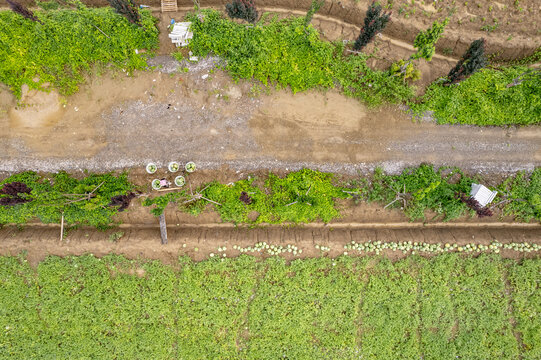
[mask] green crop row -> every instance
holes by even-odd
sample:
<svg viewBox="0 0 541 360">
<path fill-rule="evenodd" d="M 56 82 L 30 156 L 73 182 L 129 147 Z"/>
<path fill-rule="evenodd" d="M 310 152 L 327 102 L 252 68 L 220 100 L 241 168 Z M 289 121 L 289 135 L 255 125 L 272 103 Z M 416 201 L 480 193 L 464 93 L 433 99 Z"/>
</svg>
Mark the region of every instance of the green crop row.
<svg viewBox="0 0 541 360">
<path fill-rule="evenodd" d="M 390 208 L 401 209 L 410 220 L 425 219 L 429 212 L 436 214 L 430 220 L 442 219 L 447 221 L 475 213 L 460 198 L 469 196 L 472 183 L 485 183 L 481 178 L 468 176 L 458 169 L 445 167 L 437 169 L 429 165 L 422 165 L 418 167 L 406 169 L 400 175 L 387 175 L 380 169 L 376 170 L 372 178 L 362 177 L 337 186 L 335 177 L 331 174 L 305 169 L 291 173 L 282 179 L 270 173 L 267 179 L 250 178 L 226 185 L 214 182 L 201 187 L 201 194 L 206 198 L 197 198 L 189 195 L 186 191 L 145 199 L 142 205 L 155 207 L 150 211 L 159 216 L 170 202 L 178 202 L 180 210 L 197 215 L 212 201 L 211 207 L 221 215 L 222 220 L 226 222 L 255 224 L 259 223 L 310 222 L 320 220 L 327 222 L 340 216 L 340 209 L 336 200 L 342 198 L 352 198 L 356 201 L 377 202 Z M 541 168 L 538 168 L 529 176 L 522 172 L 493 187 L 499 192 L 494 201 L 494 205 L 502 210 L 502 214 L 512 216 L 519 221 L 541 220 Z M 241 200 L 243 192 L 249 197 L 251 202 L 247 203 Z"/>
<path fill-rule="evenodd" d="M 255 79 L 265 84 L 270 84 L 280 87 L 290 87 L 293 92 L 303 91 L 311 88 L 328 89 L 338 84 L 345 94 L 360 99 L 370 105 L 378 105 L 387 102 L 397 103 L 413 97 L 413 90 L 400 79 L 390 75 L 389 71 L 376 71 L 368 67 L 366 63 L 368 55 L 363 54 L 344 56 L 344 46 L 343 42 L 331 43 L 321 40 L 318 31 L 311 25 L 305 26 L 305 17 L 299 17 L 280 20 L 265 16 L 255 25 L 240 24 L 224 18 L 219 11 L 203 10 L 199 15 L 191 14 L 187 17 L 192 23 L 194 37 L 189 46 L 196 55 L 203 56 L 212 53 L 227 61 L 226 68 L 234 78 Z"/>
<path fill-rule="evenodd" d="M 117 205 L 111 203 L 112 198 L 119 195 L 126 195 L 135 187 L 127 181 L 127 173 L 116 176 L 112 174 L 92 174 L 80 179 L 74 177 L 64 172 L 60 172 L 49 176 L 41 176 L 34 172 L 24 172 L 8 177 L 0 182 L 0 190 L 4 184 L 13 183 L 23 183 L 29 188 L 30 192 L 17 194 L 21 201 L 14 205 L 0 205 L 0 224 L 24 224 L 30 220 L 37 218 L 44 223 L 60 223 L 63 216 L 65 225 L 83 224 L 104 228 L 113 223 L 113 217 L 118 211 Z M 10 195 L 0 193 L 0 201 L 9 199 Z"/>
<path fill-rule="evenodd" d="M 348 257 L 296 260 L 288 264 L 278 256 L 263 260 L 247 256 L 230 259 L 216 259 L 195 263 L 184 257 L 175 268 L 157 262 L 127 260 L 118 256 L 49 257 L 33 269 L 23 257 L 0 257 L 0 359 L 14 358 L 193 359 L 420 359 L 538 359 L 541 353 L 540 329 L 541 263 L 540 259 L 505 260 L 496 255 L 472 257 L 448 254 L 427 258 L 412 256 L 394 263 L 381 257 Z"/>
<path fill-rule="evenodd" d="M 414 113 L 418 115 L 425 111 L 433 111 L 436 121 L 440 124 L 464 124 L 486 126 L 519 125 L 537 125 L 541 123 L 541 72 L 520 66 L 497 69 L 483 69 L 465 80 L 455 85 L 446 86 L 436 82 L 429 86 L 420 103 L 414 103 L 410 104 Z M 517 84 L 509 87 L 514 83 L 514 79 Z"/>
<path fill-rule="evenodd" d="M 317 221 L 329 222 L 341 216 L 338 200 L 350 198 L 356 201 L 375 201 L 389 208 L 401 209 L 411 220 L 424 219 L 431 212 L 435 214 L 430 220 L 442 219 L 446 221 L 475 213 L 460 198 L 468 196 L 472 182 L 484 183 L 482 179 L 468 176 L 455 168 L 445 168 L 435 169 L 429 165 L 406 169 L 399 175 L 387 175 L 377 169 L 372 178 L 361 178 L 340 183 L 333 174 L 304 169 L 290 173 L 282 178 L 271 173 L 263 179 L 249 177 L 234 183 L 224 184 L 212 182 L 195 189 L 195 194 L 182 190 L 159 196 L 147 197 L 142 201 L 143 206 L 153 206 L 151 212 L 158 217 L 170 203 L 177 203 L 180 210 L 196 215 L 200 214 L 210 204 L 225 222 L 250 224 L 271 223 L 305 223 Z M 92 174 L 82 179 L 77 179 L 64 172 L 43 176 L 30 172 L 23 172 L 0 181 L 0 224 L 23 224 L 37 217 L 42 223 L 59 223 L 63 215 L 66 225 L 82 224 L 104 228 L 114 223 L 114 215 L 125 208 L 135 195 L 131 192 L 136 186 L 128 182 L 127 174 Z M 522 172 L 493 187 L 499 192 L 493 203 L 506 215 L 512 216 L 518 221 L 541 220 L 541 167 L 528 176 Z M 21 193 L 16 196 L 2 193 L 4 184 L 23 183 L 28 187 L 28 193 Z"/>
<path fill-rule="evenodd" d="M 160 215 L 170 201 L 179 203 L 179 208 L 195 215 L 199 214 L 211 200 L 215 210 L 219 213 L 224 221 L 238 223 L 255 223 L 312 222 L 320 219 L 326 222 L 338 217 L 340 213 L 336 205 L 336 198 L 345 198 L 349 196 L 341 187 L 333 185 L 332 179 L 334 175 L 307 169 L 303 169 L 281 178 L 271 173 L 263 182 L 262 187 L 257 186 L 255 177 L 238 181 L 232 184 L 222 184 L 215 182 L 202 186 L 200 192 L 205 198 L 194 198 L 185 191 L 152 198 L 148 198 L 143 201 L 144 206 L 156 206 L 151 211 L 156 215 Z"/>
<path fill-rule="evenodd" d="M 127 19 L 116 13 L 110 8 L 86 8 L 81 2 L 76 10 L 63 9 L 36 11 L 36 15 L 44 24 L 28 20 L 11 11 L 0 11 L 0 81 L 8 86 L 17 96 L 21 96 L 21 85 L 26 84 L 29 88 L 43 89 L 46 83 L 59 90 L 61 94 L 68 95 L 77 91 L 80 83 L 84 82 L 85 72 L 91 71 L 95 65 L 104 66 L 111 64 L 128 72 L 146 67 L 146 60 L 142 55 L 136 53 L 136 49 L 155 49 L 158 45 L 158 31 L 155 25 L 155 19 L 148 10 L 141 10 L 142 23 L 141 27 L 129 23 Z"/>
</svg>

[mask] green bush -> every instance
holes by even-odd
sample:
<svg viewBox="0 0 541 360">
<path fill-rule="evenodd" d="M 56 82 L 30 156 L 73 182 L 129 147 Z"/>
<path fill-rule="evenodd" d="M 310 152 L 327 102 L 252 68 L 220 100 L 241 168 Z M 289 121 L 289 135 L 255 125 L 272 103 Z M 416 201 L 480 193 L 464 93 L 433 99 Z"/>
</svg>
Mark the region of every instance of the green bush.
<svg viewBox="0 0 541 360">
<path fill-rule="evenodd" d="M 482 69 L 467 79 L 455 85 L 445 86 L 439 83 L 435 83 L 430 86 L 418 104 L 411 104 L 412 111 L 417 114 L 429 110 L 434 111 L 434 117 L 439 124 L 467 124 L 483 126 L 520 125 L 534 125 L 541 124 L 541 77 L 535 74 L 517 86 L 507 87 L 516 78 L 528 70 L 524 67 L 511 67 L 499 69 Z"/>
<path fill-rule="evenodd" d="M 498 188 L 500 192 L 500 196 L 496 201 L 503 197 L 502 201 L 506 204 L 503 209 L 504 214 L 515 216 L 518 220 L 527 222 L 533 219 L 541 221 L 541 168 L 536 168 L 530 176 L 526 176 L 524 172 L 519 173 L 514 177 L 509 178 L 501 184 Z"/>
<path fill-rule="evenodd" d="M 257 79 L 266 85 L 271 84 L 280 88 L 289 86 L 294 93 L 314 88 L 328 89 L 339 85 L 346 94 L 361 99 L 371 105 L 377 105 L 386 101 L 397 102 L 413 97 L 413 90 L 399 79 L 388 76 L 388 72 L 375 71 L 366 66 L 366 56 L 344 56 L 343 43 L 333 44 L 320 40 L 319 34 L 312 25 L 305 26 L 305 18 L 301 17 L 279 20 L 275 17 L 267 22 L 265 17 L 254 26 L 238 24 L 222 17 L 218 11 L 205 10 L 198 16 L 192 14 L 187 17 L 192 23 L 194 37 L 190 45 L 192 50 L 196 55 L 203 56 L 212 53 L 225 59 L 227 63 L 226 68 L 234 78 Z"/>
<path fill-rule="evenodd" d="M 425 211 L 430 210 L 442 217 L 446 221 L 460 217 L 470 210 L 456 194 L 469 194 L 474 179 L 464 175 L 458 168 L 441 168 L 436 170 L 430 165 L 422 165 L 417 168 L 405 169 L 401 175 L 385 175 L 381 169 L 376 169 L 371 187 L 365 190 L 367 200 L 388 204 L 395 200 L 398 193 L 406 193 L 403 197 L 406 201 L 406 205 L 404 209 L 404 203 L 401 199 L 393 203 L 390 207 L 401 208 L 411 220 L 425 219 Z"/>
<path fill-rule="evenodd" d="M 91 9 L 81 6 L 76 10 L 61 9 L 35 12 L 44 25 L 29 21 L 10 11 L 0 11 L 0 81 L 8 86 L 19 97 L 21 93 L 21 86 L 25 84 L 34 89 L 43 89 L 44 83 L 50 83 L 52 87 L 58 89 L 61 94 L 68 95 L 78 91 L 78 85 L 85 81 L 85 72 L 91 71 L 94 65 L 104 66 L 110 64 L 128 71 L 144 68 L 146 64 L 145 58 L 135 53 L 135 49 L 155 49 L 158 45 L 158 31 L 155 26 L 155 19 L 148 10 L 141 11 L 142 27 L 131 24 L 126 19 L 109 8 L 99 8 Z"/>
<path fill-rule="evenodd" d="M 335 200 L 339 198 L 344 198 L 348 196 L 341 188 L 333 185 L 332 180 L 332 174 L 315 171 L 307 169 L 303 169 L 297 172 L 293 172 L 282 178 L 270 173 L 263 188 L 254 185 L 255 179 L 251 178 L 226 185 L 214 182 L 202 187 L 201 195 L 217 203 L 212 205 L 215 211 L 219 213 L 223 221 L 237 223 L 279 223 L 290 222 L 294 223 L 309 222 L 320 220 L 327 222 L 341 215 L 336 207 Z M 151 212 L 155 215 L 160 215 L 169 202 L 178 202 L 181 210 L 197 215 L 202 211 L 209 202 L 203 198 L 191 201 L 192 197 L 188 195 L 186 191 L 145 199 L 143 206 L 157 205 Z M 249 203 L 240 200 L 243 193 L 250 198 Z"/>
<path fill-rule="evenodd" d="M 30 220 L 37 218 L 44 223 L 60 223 L 63 213 L 65 225 L 76 224 L 89 225 L 104 228 L 113 223 L 113 216 L 118 212 L 116 207 L 108 206 L 113 196 L 126 194 L 134 188 L 128 181 L 126 174 L 115 176 L 111 174 L 91 175 L 79 180 L 63 172 L 44 177 L 32 172 L 24 172 L 10 177 L 0 182 L 0 188 L 4 183 L 19 182 L 25 183 L 32 190 L 29 196 L 32 201 L 12 206 L 0 206 L 0 224 L 24 224 Z M 90 199 L 86 199 L 86 195 L 93 193 Z M 7 196 L 0 194 L 0 198 Z"/>
</svg>

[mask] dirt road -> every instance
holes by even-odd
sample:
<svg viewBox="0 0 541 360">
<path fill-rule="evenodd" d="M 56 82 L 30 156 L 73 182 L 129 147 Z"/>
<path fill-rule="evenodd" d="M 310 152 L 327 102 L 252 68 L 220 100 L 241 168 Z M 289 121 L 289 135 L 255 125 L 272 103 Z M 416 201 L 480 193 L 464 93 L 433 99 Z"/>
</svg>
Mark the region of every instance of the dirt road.
<svg viewBox="0 0 541 360">
<path fill-rule="evenodd" d="M 343 96 L 334 91 L 324 93 L 312 91 L 293 95 L 287 91 L 266 91 L 247 82 L 233 83 L 227 74 L 220 71 L 211 72 L 214 63 L 208 59 L 191 66 L 188 73 L 174 73 L 178 65 L 166 56 L 155 60 L 159 70 L 137 74 L 131 78 L 122 73 L 94 78 L 75 95 L 67 99 L 66 106 L 51 107 L 49 102 L 60 101 L 53 95 L 27 98 L 28 106 L 17 109 L 15 99 L 5 90 L 0 91 L 0 171 L 14 172 L 27 169 L 48 171 L 82 169 L 102 171 L 142 165 L 149 160 L 164 164 L 172 160 L 194 160 L 203 168 L 218 168 L 225 164 L 239 170 L 263 168 L 270 169 L 296 169 L 306 166 L 322 170 L 349 173 L 372 170 L 376 166 L 383 166 L 387 171 L 396 172 L 404 167 L 429 162 L 434 164 L 459 166 L 466 170 L 498 173 L 532 169 L 541 165 L 541 127 L 511 128 L 481 128 L 465 126 L 439 126 L 432 123 L 415 123 L 396 107 L 369 110 L 357 101 Z"/>
</svg>

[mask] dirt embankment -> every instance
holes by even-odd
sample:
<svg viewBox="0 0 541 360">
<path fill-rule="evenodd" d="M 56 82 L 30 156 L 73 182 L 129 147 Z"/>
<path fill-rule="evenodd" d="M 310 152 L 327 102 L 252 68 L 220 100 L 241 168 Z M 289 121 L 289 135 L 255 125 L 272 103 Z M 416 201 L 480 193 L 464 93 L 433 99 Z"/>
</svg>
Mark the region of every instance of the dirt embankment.
<svg viewBox="0 0 541 360">
<path fill-rule="evenodd" d="M 110 253 L 121 254 L 133 259 L 140 258 L 156 259 L 169 264 L 177 264 L 179 256 L 187 255 L 198 261 L 206 259 L 212 254 L 216 257 L 230 257 L 240 255 L 237 246 L 245 248 L 252 247 L 258 242 L 265 242 L 270 245 L 286 247 L 290 244 L 303 252 L 296 255 L 287 252 L 282 254 L 287 260 L 324 256 L 336 257 L 345 253 L 344 246 L 353 242 L 362 243 L 367 241 L 398 242 L 408 241 L 435 244 L 477 244 L 490 245 L 494 240 L 504 244 L 512 242 L 525 242 L 541 244 L 541 231 L 537 229 L 491 227 L 485 228 L 476 227 L 390 228 L 356 227 L 336 228 L 332 226 L 286 227 L 267 227 L 254 229 L 229 227 L 221 228 L 202 226 L 193 227 L 179 226 L 175 224 L 168 228 L 168 244 L 161 246 L 159 228 L 138 228 L 130 227 L 103 232 L 84 228 L 69 231 L 61 242 L 59 227 L 29 227 L 23 230 L 12 227 L 0 229 L 0 255 L 15 255 L 26 250 L 29 262 L 36 265 L 48 255 L 66 256 L 92 253 L 97 256 L 103 256 Z M 515 259 L 525 257 L 538 256 L 536 252 L 524 253 L 503 249 L 501 256 Z M 383 250 L 382 254 L 392 259 L 397 259 L 407 256 L 400 251 Z M 248 254 L 265 257 L 269 256 L 265 251 L 259 252 L 248 252 Z M 329 247 L 329 251 L 320 251 L 315 245 Z M 357 255 L 356 251 L 346 251 L 350 255 Z"/>
<path fill-rule="evenodd" d="M 496 55 L 495 59 L 504 60 L 519 59 L 533 54 L 541 45 L 541 29 L 538 20 L 541 15 L 541 7 L 536 0 L 502 0 L 498 2 L 483 0 L 469 2 L 441 1 L 436 2 L 428 1 L 411 2 L 402 0 L 382 4 L 393 11 L 392 20 L 383 32 L 385 36 L 412 44 L 417 32 L 427 28 L 436 19 L 451 15 L 451 21 L 437 45 L 437 51 L 442 54 L 458 57 L 465 52 L 473 40 L 483 37 L 487 39 L 487 52 Z M 370 1 L 345 0 L 341 1 L 327 0 L 314 19 L 330 19 L 357 28 L 362 24 Z M 311 0 L 258 0 L 257 5 L 261 11 L 281 12 L 287 11 L 303 15 L 310 6 Z M 212 7 L 222 9 L 229 0 L 210 0 L 201 2 L 202 7 Z M 92 6 L 108 6 L 107 0 L 86 0 L 82 2 Z M 193 3 L 188 0 L 177 0 L 178 6 L 185 10 L 193 8 Z M 149 0 L 141 2 L 158 10 L 161 1 Z M 35 6 L 34 0 L 21 0 L 20 2 L 28 6 Z M 0 0 L 0 7 L 7 7 L 5 0 Z"/>
<path fill-rule="evenodd" d="M 126 212 L 119 213 L 116 220 L 122 223 L 111 230 L 105 231 L 82 227 L 74 229 L 67 227 L 64 238 L 60 239 L 60 225 L 29 224 L 21 228 L 9 226 L 0 229 L 0 255 L 14 255 L 27 250 L 30 262 L 37 263 L 49 255 L 67 256 L 90 253 L 100 256 L 110 253 L 123 254 L 130 258 L 145 258 L 158 259 L 166 263 L 175 264 L 179 256 L 187 255 L 197 260 L 203 260 L 213 254 L 217 256 L 236 256 L 240 253 L 236 247 L 249 248 L 260 242 L 285 247 L 294 246 L 303 251 L 295 256 L 291 253 L 282 254 L 288 259 L 324 256 L 339 256 L 345 252 L 344 246 L 354 241 L 360 243 L 370 241 L 393 242 L 421 242 L 433 244 L 477 244 L 490 245 L 494 240 L 504 244 L 514 242 L 519 243 L 524 242 L 541 244 L 541 225 L 537 223 L 525 224 L 512 222 L 511 218 L 494 217 L 481 219 L 464 217 L 456 221 L 445 223 L 435 221 L 425 223 L 421 221 L 409 222 L 402 211 L 385 209 L 381 204 L 355 203 L 351 200 L 341 200 L 338 204 L 342 217 L 327 224 L 319 222 L 300 225 L 280 225 L 238 226 L 228 223 L 222 223 L 220 217 L 210 206 L 197 218 L 179 210 L 171 203 L 165 212 L 168 229 L 168 245 L 161 245 L 158 219 L 150 213 L 150 208 L 141 206 L 142 198 L 134 199 Z M 219 171 L 199 170 L 189 176 L 189 182 L 194 189 L 209 181 L 214 180 L 226 183 L 244 179 L 249 175 L 260 177 L 265 176 L 266 170 L 248 173 L 225 169 Z M 172 177 L 163 169 L 152 175 L 147 174 L 141 169 L 133 169 L 129 174 L 130 180 L 148 193 L 158 194 L 147 187 L 153 177 Z M 502 256 L 516 258 L 538 254 L 502 250 Z M 386 250 L 382 253 L 394 260 L 406 256 L 402 252 Z M 341 182 L 353 178 L 348 176 L 342 176 L 334 180 Z M 264 252 L 248 252 L 260 256 L 269 256 Z M 330 247 L 328 251 L 320 251 L 316 246 Z M 427 219 L 433 218 L 435 214 L 428 214 Z M 219 251 L 223 246 L 227 250 Z M 348 251 L 352 256 L 356 252 Z"/>
</svg>

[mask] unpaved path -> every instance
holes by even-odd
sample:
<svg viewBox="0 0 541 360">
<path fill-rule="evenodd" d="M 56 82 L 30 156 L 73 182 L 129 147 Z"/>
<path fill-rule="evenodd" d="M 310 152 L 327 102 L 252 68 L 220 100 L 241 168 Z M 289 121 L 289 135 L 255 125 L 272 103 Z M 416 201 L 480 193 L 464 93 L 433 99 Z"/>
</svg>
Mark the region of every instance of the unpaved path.
<svg viewBox="0 0 541 360">
<path fill-rule="evenodd" d="M 370 110 L 358 102 L 332 91 L 325 93 L 312 91 L 293 95 L 286 90 L 267 93 L 249 82 L 233 83 L 223 71 L 210 72 L 214 62 L 208 59 L 191 66 L 188 73 L 174 72 L 179 65 L 166 56 L 153 60 L 161 67 L 153 72 L 145 72 L 129 77 L 122 73 L 94 78 L 75 95 L 67 99 L 66 107 L 38 123 L 33 113 L 13 115 L 16 102 L 6 90 L 0 91 L 0 171 L 42 170 L 47 171 L 83 169 L 102 171 L 143 165 L 150 160 L 163 164 L 173 160 L 194 160 L 203 168 L 219 168 L 226 164 L 237 170 L 271 169 L 297 169 L 305 166 L 323 170 L 354 174 L 358 171 L 370 171 L 376 166 L 382 166 L 388 171 L 393 172 L 425 162 L 441 165 L 457 166 L 470 171 L 499 173 L 529 170 L 541 165 L 541 127 L 509 128 L 482 128 L 467 126 L 439 126 L 432 123 L 415 123 L 395 106 Z M 24 109 L 33 109 L 37 104 L 32 104 Z"/>
<path fill-rule="evenodd" d="M 224 253 L 229 257 L 241 254 L 232 246 L 249 247 L 258 242 L 265 242 L 270 245 L 294 245 L 303 252 L 295 256 L 290 253 L 281 254 L 288 259 L 324 256 L 336 257 L 344 253 L 344 246 L 352 241 L 361 242 L 371 241 L 394 242 L 405 241 L 463 245 L 469 243 L 489 245 L 493 241 L 497 240 L 501 243 L 518 242 L 541 243 L 541 233 L 538 227 L 501 227 L 497 226 L 471 227 L 449 226 L 441 227 L 433 226 L 426 228 L 415 226 L 388 228 L 371 227 L 364 225 L 335 228 L 330 226 L 282 227 L 273 226 L 253 229 L 245 228 L 206 226 L 199 225 L 195 227 L 170 226 L 168 230 L 168 245 L 161 245 L 159 227 L 127 227 L 103 232 L 92 229 L 79 229 L 68 232 L 62 242 L 59 237 L 60 230 L 58 226 L 28 227 L 22 231 L 12 227 L 0 229 L 0 255 L 15 255 L 23 251 L 27 251 L 27 258 L 32 264 L 36 264 L 48 255 L 68 256 L 92 253 L 97 256 L 103 256 L 110 253 L 122 254 L 130 258 L 144 258 L 157 259 L 169 264 L 177 264 L 179 256 L 187 255 L 198 261 L 207 258 L 212 254 L 222 257 Z M 501 254 L 505 257 L 516 258 L 527 256 L 536 256 L 535 253 L 519 253 L 504 249 Z M 396 260 L 404 256 L 403 252 L 385 250 L 384 255 Z M 314 245 L 329 246 L 330 251 L 322 253 Z M 260 256 L 269 256 L 264 253 L 250 252 L 249 254 Z M 220 252 L 218 248 L 226 246 L 226 251 Z M 115 239 L 114 234 L 118 234 L 119 239 Z M 350 250 L 348 254 L 355 255 Z"/>
</svg>

